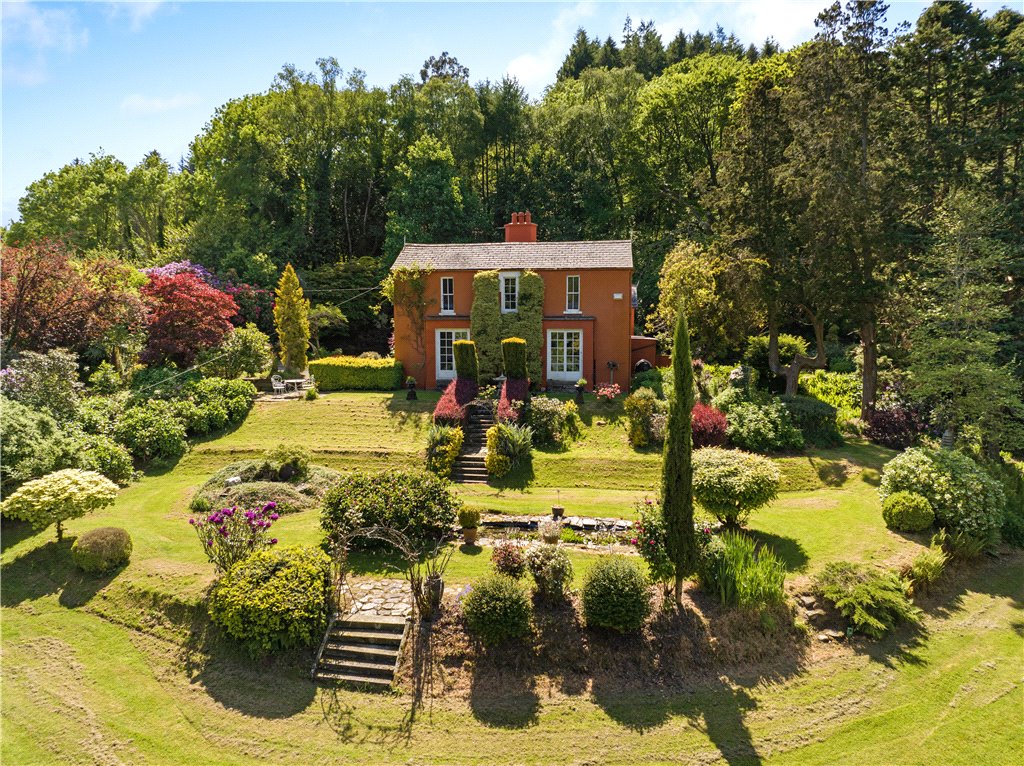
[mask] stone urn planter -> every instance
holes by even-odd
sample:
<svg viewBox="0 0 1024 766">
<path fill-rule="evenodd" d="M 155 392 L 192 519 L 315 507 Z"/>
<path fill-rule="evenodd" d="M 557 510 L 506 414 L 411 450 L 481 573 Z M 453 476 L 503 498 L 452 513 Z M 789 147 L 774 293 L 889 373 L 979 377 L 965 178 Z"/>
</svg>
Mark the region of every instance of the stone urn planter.
<svg viewBox="0 0 1024 766">
<path fill-rule="evenodd" d="M 410 376 L 406 379 L 407 395 L 407 400 L 417 400 L 416 385 L 416 379 Z"/>
<path fill-rule="evenodd" d="M 560 521 L 546 521 L 540 523 L 538 531 L 542 541 L 547 544 L 556 544 L 560 541 L 562 525 Z"/>
<path fill-rule="evenodd" d="M 471 528 L 463 528 L 462 531 L 464 542 L 467 546 L 472 546 L 476 544 L 478 537 L 478 528 L 473 527 Z"/>
<path fill-rule="evenodd" d="M 565 509 L 564 510 L 564 506 L 558 505 L 554 505 L 551 507 L 552 513 L 552 517 L 557 520 L 563 518 Z"/>
</svg>

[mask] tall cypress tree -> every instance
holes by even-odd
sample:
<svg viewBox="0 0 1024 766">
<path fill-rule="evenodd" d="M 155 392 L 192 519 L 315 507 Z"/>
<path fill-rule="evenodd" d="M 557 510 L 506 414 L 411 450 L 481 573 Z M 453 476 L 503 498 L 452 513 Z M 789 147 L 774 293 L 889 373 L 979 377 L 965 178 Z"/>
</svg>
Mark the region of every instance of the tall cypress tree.
<svg viewBox="0 0 1024 766">
<path fill-rule="evenodd" d="M 681 305 L 675 329 L 672 359 L 675 396 L 670 406 L 664 450 L 662 480 L 662 511 L 667 533 L 667 550 L 675 569 L 675 598 L 678 605 L 682 599 L 682 584 L 685 576 L 695 570 L 697 554 L 693 520 L 692 457 L 692 443 L 691 424 L 694 395 L 693 372 L 685 307 Z"/>
<path fill-rule="evenodd" d="M 310 302 L 304 298 L 302 288 L 295 271 L 290 263 L 286 267 L 278 284 L 273 312 L 280 350 L 280 360 L 287 370 L 300 372 L 307 367 L 307 352 L 310 336 L 308 316 Z"/>
</svg>

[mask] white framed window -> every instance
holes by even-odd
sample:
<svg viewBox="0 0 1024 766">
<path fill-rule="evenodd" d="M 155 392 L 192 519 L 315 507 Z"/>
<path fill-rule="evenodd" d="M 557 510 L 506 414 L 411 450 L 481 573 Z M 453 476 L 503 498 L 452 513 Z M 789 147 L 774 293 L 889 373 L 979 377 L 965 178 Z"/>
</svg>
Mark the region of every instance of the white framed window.
<svg viewBox="0 0 1024 766">
<path fill-rule="evenodd" d="M 500 288 L 501 312 L 506 314 L 518 311 L 518 296 L 519 272 L 499 272 Z"/>
<path fill-rule="evenodd" d="M 440 282 L 441 305 L 440 310 L 440 314 L 455 314 L 454 297 L 454 277 L 441 277 Z"/>
<path fill-rule="evenodd" d="M 570 381 L 574 382 L 580 378 L 582 373 L 582 331 L 576 330 L 548 330 L 547 374 L 550 379 Z"/>
<path fill-rule="evenodd" d="M 580 275 L 568 275 L 566 283 L 566 313 L 580 313 Z"/>
<path fill-rule="evenodd" d="M 438 329 L 436 333 L 435 347 L 436 351 L 436 379 L 441 380 L 449 380 L 455 377 L 454 345 L 455 340 L 469 340 L 470 334 L 469 329 Z"/>
</svg>

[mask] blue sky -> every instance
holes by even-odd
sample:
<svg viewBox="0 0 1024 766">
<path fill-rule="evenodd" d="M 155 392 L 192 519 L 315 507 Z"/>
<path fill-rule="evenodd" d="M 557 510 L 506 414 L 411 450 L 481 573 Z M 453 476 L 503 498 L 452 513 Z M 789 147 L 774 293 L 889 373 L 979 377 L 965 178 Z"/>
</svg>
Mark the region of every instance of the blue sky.
<svg viewBox="0 0 1024 766">
<path fill-rule="evenodd" d="M 620 38 L 624 19 L 653 19 L 666 44 L 678 29 L 708 31 L 717 23 L 746 42 L 760 42 L 771 35 L 787 48 L 812 36 L 814 17 L 828 0 L 762 0 L 758 2 L 522 2 L 435 3 L 363 2 L 2 2 L 2 192 L 0 222 L 17 217 L 17 202 L 30 182 L 74 159 L 102 149 L 132 166 L 153 148 L 175 164 L 220 104 L 246 93 L 265 91 L 285 62 L 310 71 L 319 57 L 334 56 L 346 71 L 360 67 L 371 85 L 387 85 L 405 73 L 416 74 L 425 59 L 446 49 L 469 67 L 472 82 L 514 74 L 536 99 L 552 81 L 578 26 L 584 26 L 592 36 Z M 914 20 L 927 2 L 891 2 L 890 21 Z M 992 14 L 1004 2 L 975 3 Z"/>
</svg>

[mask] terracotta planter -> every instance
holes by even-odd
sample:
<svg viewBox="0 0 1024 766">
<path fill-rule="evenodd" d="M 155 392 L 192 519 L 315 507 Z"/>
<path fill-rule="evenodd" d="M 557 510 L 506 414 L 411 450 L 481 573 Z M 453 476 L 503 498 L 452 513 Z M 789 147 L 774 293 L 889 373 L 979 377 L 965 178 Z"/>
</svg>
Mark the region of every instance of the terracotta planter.
<svg viewBox="0 0 1024 766">
<path fill-rule="evenodd" d="M 462 532 L 465 544 L 468 545 L 475 545 L 478 537 L 478 528 L 474 527 L 475 528 L 463 528 Z"/>
</svg>

